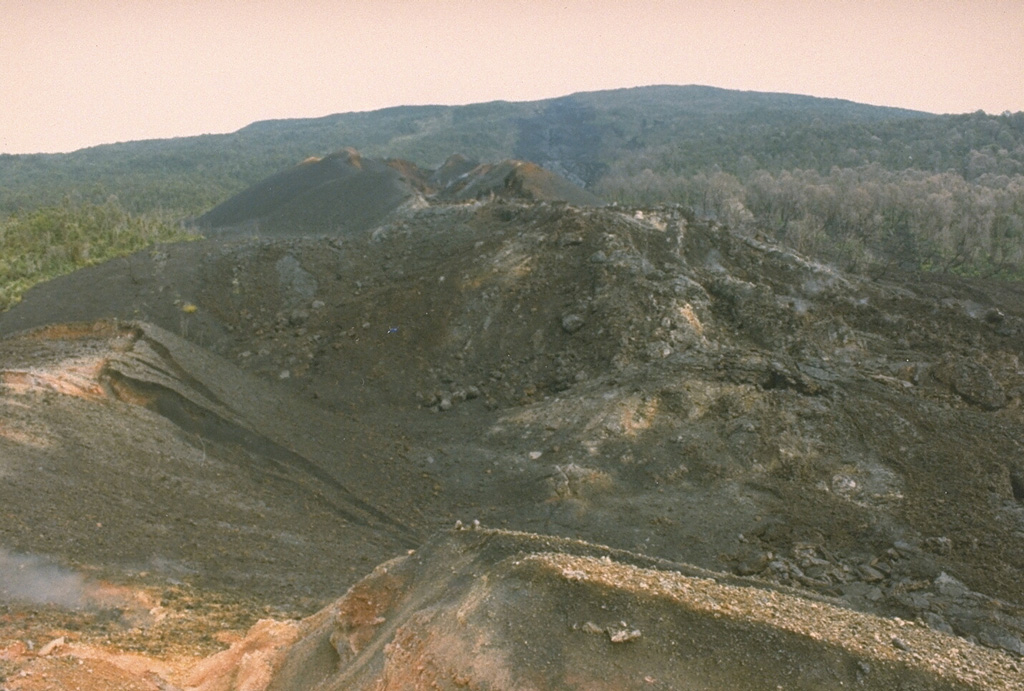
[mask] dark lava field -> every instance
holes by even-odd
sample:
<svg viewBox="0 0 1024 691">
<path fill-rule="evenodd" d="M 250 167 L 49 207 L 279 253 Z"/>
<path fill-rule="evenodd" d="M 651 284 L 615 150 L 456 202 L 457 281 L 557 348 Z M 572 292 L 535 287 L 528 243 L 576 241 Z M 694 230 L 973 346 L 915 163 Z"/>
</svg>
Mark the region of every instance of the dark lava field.
<svg viewBox="0 0 1024 691">
<path fill-rule="evenodd" d="M 674 207 L 631 209 L 603 205 L 552 174 L 520 161 L 481 166 L 455 158 L 437 172 L 342 153 L 283 172 L 198 219 L 206 239 L 152 248 L 38 285 L 0 319 L 0 684 L 5 689 L 747 689 L 1024 689 L 1024 285 L 911 273 L 877 280 L 838 271 L 757 236 L 740 233 Z"/>
</svg>

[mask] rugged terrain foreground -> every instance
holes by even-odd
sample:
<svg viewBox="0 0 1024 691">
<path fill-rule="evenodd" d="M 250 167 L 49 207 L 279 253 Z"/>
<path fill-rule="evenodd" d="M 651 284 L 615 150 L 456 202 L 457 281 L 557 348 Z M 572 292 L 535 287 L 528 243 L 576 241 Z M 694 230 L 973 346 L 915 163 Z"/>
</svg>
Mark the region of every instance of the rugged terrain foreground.
<svg viewBox="0 0 1024 691">
<path fill-rule="evenodd" d="M 776 688 L 1024 688 L 1024 365 L 1024 286 L 921 275 L 869 279 L 839 272 L 762 239 L 738 234 L 671 208 L 632 210 L 499 201 L 397 206 L 373 229 L 320 236 L 228 232 L 91 267 L 40 286 L 0 319 L 0 459 L 1 683 L 9 689 L 90 688 Z"/>
</svg>

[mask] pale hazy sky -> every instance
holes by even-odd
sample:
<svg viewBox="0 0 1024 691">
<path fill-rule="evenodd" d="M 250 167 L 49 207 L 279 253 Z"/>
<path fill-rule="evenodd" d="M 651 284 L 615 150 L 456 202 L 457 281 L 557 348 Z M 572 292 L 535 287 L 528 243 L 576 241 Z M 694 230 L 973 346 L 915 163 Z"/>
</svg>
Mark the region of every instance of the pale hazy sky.
<svg viewBox="0 0 1024 691">
<path fill-rule="evenodd" d="M 107 142 L 232 131 L 260 119 L 316 116 L 408 104 L 459 104 L 495 100 L 533 100 L 583 91 L 653 84 L 700 84 L 739 89 L 798 93 L 939 112 L 1024 111 L 1024 0 L 226 0 L 0 0 L 0 152 L 66 151 Z"/>
</svg>

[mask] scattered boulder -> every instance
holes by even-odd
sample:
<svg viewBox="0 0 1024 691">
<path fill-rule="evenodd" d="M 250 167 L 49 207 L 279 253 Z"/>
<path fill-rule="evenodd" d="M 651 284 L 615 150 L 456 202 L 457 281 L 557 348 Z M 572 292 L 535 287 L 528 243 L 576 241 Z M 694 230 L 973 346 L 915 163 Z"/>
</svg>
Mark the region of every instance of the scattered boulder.
<svg viewBox="0 0 1024 691">
<path fill-rule="evenodd" d="M 953 392 L 968 402 L 979 406 L 986 410 L 997 410 L 1004 407 L 1007 401 L 1006 394 L 1003 388 L 995 379 L 989 369 L 976 360 L 954 356 L 948 356 L 931 370 L 936 379 L 950 387 Z"/>
<path fill-rule="evenodd" d="M 574 313 L 570 313 L 563 316 L 561 320 L 562 329 L 567 333 L 571 334 L 580 330 L 586 323 L 583 317 Z"/>
</svg>

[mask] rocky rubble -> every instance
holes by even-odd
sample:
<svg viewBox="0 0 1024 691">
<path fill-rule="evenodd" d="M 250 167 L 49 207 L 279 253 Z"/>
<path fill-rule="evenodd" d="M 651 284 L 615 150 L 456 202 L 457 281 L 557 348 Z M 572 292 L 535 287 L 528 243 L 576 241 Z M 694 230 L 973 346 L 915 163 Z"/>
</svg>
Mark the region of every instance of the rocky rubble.
<svg viewBox="0 0 1024 691">
<path fill-rule="evenodd" d="M 83 561 L 109 553 L 110 541 L 88 526 L 119 525 L 121 546 L 146 562 L 145 541 L 156 535 L 211 587 L 258 588 L 263 597 L 293 589 L 324 605 L 374 564 L 396 556 L 456 521 L 584 540 L 716 573 L 732 572 L 777 592 L 879 616 L 1013 655 L 1021 655 L 1024 552 L 1024 288 L 1017 284 L 916 275 L 875 280 L 843 273 L 760 238 L 745 236 L 672 207 L 639 210 L 497 200 L 405 210 L 370 231 L 323 238 L 234 238 L 175 246 L 84 270 L 36 288 L 0 320 L 7 427 L 0 427 L 0 468 L 24 469 L 29 456 L 46 474 L 18 470 L 5 501 L 50 530 L 5 523 L 4 543 Z M 137 512 L 116 510 L 122 494 L 145 506 L 148 471 L 128 459 L 159 458 L 151 430 L 159 429 L 169 477 L 196 494 L 195 517 L 172 530 L 155 516 L 132 528 Z M 97 496 L 79 516 L 46 511 L 65 485 L 33 480 L 84 469 L 110 473 L 80 482 Z M 650 639 L 631 619 L 592 618 L 587 640 L 626 649 Z M 59 327 L 30 336 L 14 333 L 45 324 L 102 318 L 134 321 L 105 322 L 113 337 L 63 340 Z M 57 459 L 74 445 L 54 443 L 81 423 L 99 465 Z M 111 403 L 119 372 L 161 388 L 161 396 L 135 386 Z M 47 347 L 59 351 L 50 367 L 32 363 Z M 259 496 L 260 509 L 236 497 L 240 487 Z M 188 473 L 200 473 L 213 493 L 206 498 Z"/>
<path fill-rule="evenodd" d="M 273 622 L 261 622 L 241 641 L 208 661 L 193 674 L 199 689 L 246 688 L 398 689 L 403 688 L 734 688 L 834 688 L 849 685 L 867 689 L 1015 689 L 1024 684 L 1024 671 L 1016 660 L 898 618 L 882 619 L 765 588 L 763 584 L 688 569 L 582 543 L 496 531 L 472 531 L 439 536 L 417 552 L 384 564 L 329 607 L 275 637 L 267 637 Z M 720 664 L 728 647 L 730 663 Z"/>
<path fill-rule="evenodd" d="M 859 563 L 845 562 L 821 546 L 806 544 L 793 545 L 788 555 L 780 555 L 770 551 L 749 553 L 734 565 L 733 570 L 740 575 L 757 577 L 783 585 L 805 588 L 834 598 L 858 610 L 900 615 L 942 632 L 962 636 L 971 642 L 1002 649 L 1018 655 L 1024 655 L 1024 608 L 974 591 L 943 571 L 929 580 L 921 570 L 921 561 L 929 561 L 922 551 L 948 555 L 950 546 L 948 538 L 931 538 L 921 547 L 900 541 L 882 554 Z"/>
</svg>

